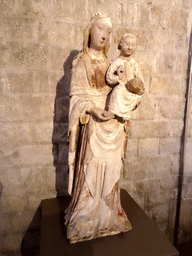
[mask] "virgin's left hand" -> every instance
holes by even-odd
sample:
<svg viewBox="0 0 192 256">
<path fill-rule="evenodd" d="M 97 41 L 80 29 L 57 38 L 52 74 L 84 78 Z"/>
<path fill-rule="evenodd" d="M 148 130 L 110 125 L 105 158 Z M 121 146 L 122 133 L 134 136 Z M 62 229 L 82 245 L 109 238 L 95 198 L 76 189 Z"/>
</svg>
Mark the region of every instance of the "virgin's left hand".
<svg viewBox="0 0 192 256">
<path fill-rule="evenodd" d="M 106 111 L 104 110 L 102 114 L 102 116 L 106 119 L 104 120 L 109 120 L 115 118 L 114 112 L 113 114 L 111 111 Z"/>
<path fill-rule="evenodd" d="M 92 114 L 99 119 L 103 121 L 107 121 L 114 118 L 115 116 L 112 112 L 104 110 L 94 107 L 95 108 L 93 108 L 88 112 Z"/>
</svg>

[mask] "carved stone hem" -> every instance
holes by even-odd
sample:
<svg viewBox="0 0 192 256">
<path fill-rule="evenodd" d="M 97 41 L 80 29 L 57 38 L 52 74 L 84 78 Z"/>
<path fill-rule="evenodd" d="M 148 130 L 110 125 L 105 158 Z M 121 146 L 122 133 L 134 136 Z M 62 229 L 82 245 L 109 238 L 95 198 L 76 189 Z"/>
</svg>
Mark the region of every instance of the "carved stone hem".
<svg viewBox="0 0 192 256">
<path fill-rule="evenodd" d="M 132 231 L 132 226 L 130 222 L 128 220 L 127 226 L 125 231 L 119 230 L 107 230 L 101 231 L 98 233 L 83 237 L 75 236 L 69 239 L 70 244 L 80 242 L 86 241 L 102 237 L 115 235 L 118 234 L 130 231 Z"/>
</svg>

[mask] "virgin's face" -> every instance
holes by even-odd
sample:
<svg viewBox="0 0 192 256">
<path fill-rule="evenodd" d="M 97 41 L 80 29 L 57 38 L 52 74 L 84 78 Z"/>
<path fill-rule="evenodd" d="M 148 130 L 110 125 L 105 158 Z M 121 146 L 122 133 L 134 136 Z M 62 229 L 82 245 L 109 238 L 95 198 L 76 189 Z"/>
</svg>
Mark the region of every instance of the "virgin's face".
<svg viewBox="0 0 192 256">
<path fill-rule="evenodd" d="M 90 44 L 90 48 L 95 49 L 93 50 L 99 51 L 103 50 L 107 44 L 109 40 L 111 32 L 112 32 L 112 25 L 109 19 L 105 18 L 97 18 L 93 23 L 91 30 L 90 37 L 91 41 Z"/>
</svg>

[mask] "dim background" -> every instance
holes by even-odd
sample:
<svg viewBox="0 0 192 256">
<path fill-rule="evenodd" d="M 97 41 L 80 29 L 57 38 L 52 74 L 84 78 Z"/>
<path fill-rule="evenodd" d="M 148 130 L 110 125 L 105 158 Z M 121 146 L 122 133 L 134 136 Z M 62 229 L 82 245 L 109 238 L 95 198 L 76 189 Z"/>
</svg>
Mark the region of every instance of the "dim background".
<svg viewBox="0 0 192 256">
<path fill-rule="evenodd" d="M 83 31 L 93 14 L 99 12 L 109 15 L 112 19 L 114 28 L 109 56 L 113 60 L 119 53 L 117 46 L 120 38 L 125 32 L 130 31 L 136 33 L 138 37 L 138 48 L 134 57 L 139 64 L 143 73 L 146 89 L 142 102 L 138 109 L 134 111 L 130 129 L 126 160 L 122 176 L 121 186 L 128 191 L 150 218 L 154 219 L 157 225 L 167 236 L 172 243 L 173 238 L 177 193 L 177 185 L 179 169 L 179 157 L 184 119 L 185 97 L 187 82 L 187 75 L 189 40 L 192 21 L 192 9 L 191 0 L 89 0 L 0 0 L 0 7 L 0 110 L 0 212 L 0 254 L 11 255 L 20 255 L 20 245 L 30 227 L 34 232 L 40 227 L 40 218 L 37 217 L 42 199 L 66 195 L 67 191 L 68 176 L 67 155 L 68 150 L 67 141 L 70 71 L 72 60 L 82 48 L 83 40 Z M 192 227 L 192 104 L 190 107 L 187 131 L 185 164 L 179 234 L 179 242 L 187 241 L 191 237 Z M 34 242 L 28 237 L 29 243 Z"/>
</svg>

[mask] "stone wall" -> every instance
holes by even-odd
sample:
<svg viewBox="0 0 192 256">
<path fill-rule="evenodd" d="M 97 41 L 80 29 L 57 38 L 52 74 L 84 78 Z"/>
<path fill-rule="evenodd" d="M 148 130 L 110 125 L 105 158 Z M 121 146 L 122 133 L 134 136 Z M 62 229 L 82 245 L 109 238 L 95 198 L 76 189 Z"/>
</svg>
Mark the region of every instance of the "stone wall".
<svg viewBox="0 0 192 256">
<path fill-rule="evenodd" d="M 140 65 L 144 75 L 146 90 L 141 106 L 133 114 L 133 119 L 131 123 L 127 155 L 122 180 L 122 187 L 126 189 L 146 212 L 172 240 L 177 192 L 177 184 L 179 165 L 180 139 L 182 135 L 185 100 L 189 39 L 192 19 L 191 14 L 192 8 L 190 0 L 165 1 L 161 0 L 90 0 L 35 0 L 1 0 L 0 5 L 0 57 L 0 92 L 1 104 L 0 113 L 1 119 L 0 130 L 1 134 L 0 141 L 1 145 L 0 168 L 0 253 L 15 251 L 19 252 L 21 242 L 29 225 L 33 225 L 34 216 L 42 199 L 66 194 L 67 188 L 67 153 L 68 99 L 71 62 L 82 47 L 84 29 L 92 15 L 97 12 L 108 13 L 113 20 L 114 30 L 109 57 L 114 58 L 118 55 L 117 45 L 120 37 L 125 31 L 132 31 L 137 33 L 139 43 L 135 58 Z M 184 184 L 179 238 L 183 241 L 188 238 L 192 228 L 191 218 L 192 212 L 192 120 L 190 107 L 190 113 L 188 125 L 185 164 Z"/>
</svg>

